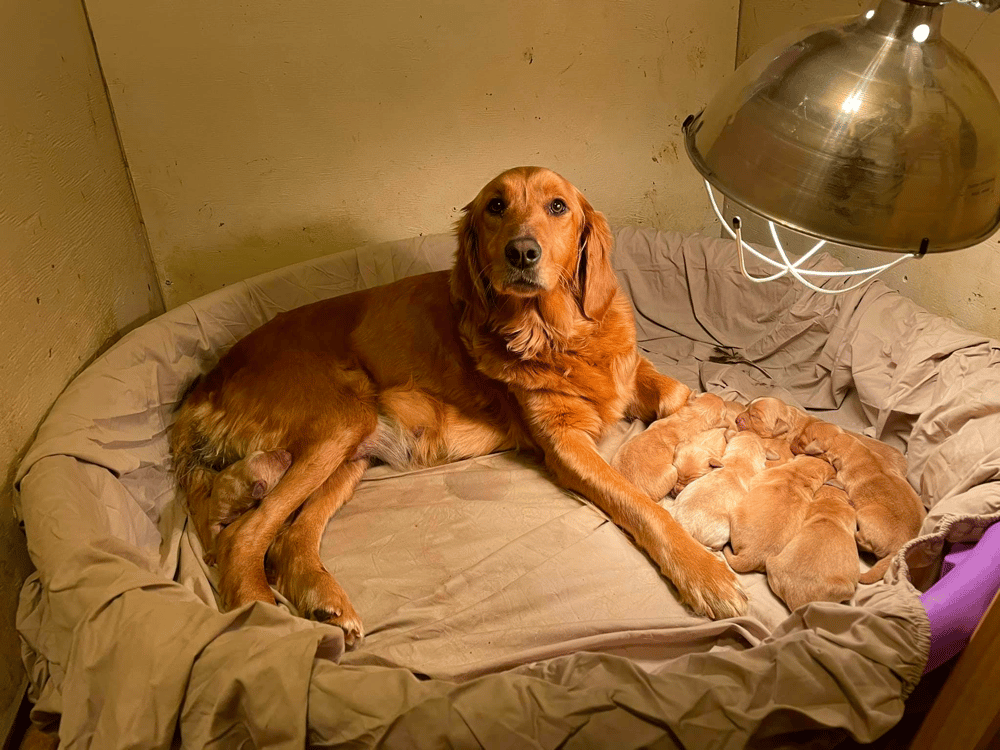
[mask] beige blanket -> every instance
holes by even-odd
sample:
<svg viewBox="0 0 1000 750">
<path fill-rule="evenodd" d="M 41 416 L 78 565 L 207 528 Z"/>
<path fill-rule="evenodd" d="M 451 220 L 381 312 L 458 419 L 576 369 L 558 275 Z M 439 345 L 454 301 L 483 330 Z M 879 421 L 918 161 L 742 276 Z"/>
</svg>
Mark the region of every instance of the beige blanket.
<svg viewBox="0 0 1000 750">
<path fill-rule="evenodd" d="M 368 635 L 361 648 L 344 654 L 340 629 L 295 618 L 284 606 L 257 605 L 222 615 L 196 537 L 188 530 L 171 474 L 166 435 L 184 388 L 241 337 L 279 312 L 326 297 L 449 266 L 454 245 L 451 236 L 418 238 L 317 259 L 256 278 L 180 307 L 134 331 L 80 375 L 57 401 L 17 474 L 21 512 L 37 574 L 25 585 L 18 617 L 38 722 L 59 719 L 64 747 L 343 747 L 458 748 L 740 747 L 809 730 L 817 747 L 845 736 L 868 742 L 891 728 L 921 674 L 928 648 L 928 624 L 916 594 L 934 580 L 948 543 L 976 539 L 1000 510 L 1000 344 L 933 316 L 879 283 L 842 296 L 818 295 L 787 281 L 752 286 L 738 274 L 731 242 L 623 227 L 616 233 L 618 274 L 634 304 L 641 348 L 660 369 L 697 388 L 745 398 L 772 393 L 908 450 L 911 480 L 931 510 L 921 536 L 898 557 L 884 583 L 860 588 L 853 605 L 810 605 L 790 615 L 759 574 L 742 576 L 752 604 L 747 616 L 717 623 L 690 615 L 644 555 L 594 507 L 557 487 L 534 459 L 509 452 L 405 474 L 375 467 L 326 530 L 323 556 L 362 614 Z M 600 446 L 607 457 L 642 424 L 622 424 Z"/>
</svg>

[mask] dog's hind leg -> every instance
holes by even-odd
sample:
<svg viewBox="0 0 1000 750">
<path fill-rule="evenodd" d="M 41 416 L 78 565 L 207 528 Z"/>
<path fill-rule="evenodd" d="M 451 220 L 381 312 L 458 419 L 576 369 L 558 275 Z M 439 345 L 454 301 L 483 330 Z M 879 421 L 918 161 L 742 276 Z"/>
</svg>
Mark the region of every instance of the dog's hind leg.
<svg viewBox="0 0 1000 750">
<path fill-rule="evenodd" d="M 268 568 L 276 587 L 295 607 L 303 617 L 336 625 L 343 629 L 346 647 L 351 648 L 357 645 L 363 637 L 362 624 L 347 595 L 332 575 L 327 571 L 320 558 L 320 543 L 328 521 L 352 495 L 369 462 L 363 459 L 349 461 L 339 466 L 302 506 L 299 513 L 291 523 L 282 528 L 267 555 Z"/>
<path fill-rule="evenodd" d="M 293 462 L 288 471 L 262 504 L 250 511 L 222 530 L 217 539 L 216 546 L 222 604 L 225 609 L 232 609 L 253 601 L 275 602 L 267 581 L 264 566 L 265 555 L 281 526 L 303 503 L 306 499 L 320 488 L 353 453 L 367 430 L 359 424 L 352 429 L 344 428 L 335 437 L 322 441 L 308 442 L 299 450 L 292 446 Z"/>
</svg>

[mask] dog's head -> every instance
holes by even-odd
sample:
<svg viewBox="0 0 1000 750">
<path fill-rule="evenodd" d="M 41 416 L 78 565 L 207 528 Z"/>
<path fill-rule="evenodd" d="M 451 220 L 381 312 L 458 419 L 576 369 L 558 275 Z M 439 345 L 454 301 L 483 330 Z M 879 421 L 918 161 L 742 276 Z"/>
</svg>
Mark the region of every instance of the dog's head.
<svg viewBox="0 0 1000 750">
<path fill-rule="evenodd" d="M 786 434 L 791 427 L 789 411 L 789 407 L 778 399 L 770 397 L 762 397 L 752 401 L 743 412 L 736 417 L 736 423 L 739 430 L 749 430 L 763 437 L 769 438 L 778 437 Z"/>
<path fill-rule="evenodd" d="M 452 278 L 453 295 L 467 303 L 491 306 L 500 297 L 526 300 L 562 292 L 574 295 L 585 318 L 600 319 L 614 295 L 616 283 L 610 260 L 612 237 L 607 221 L 591 205 L 577 188 L 556 173 L 540 167 L 519 167 L 504 172 L 489 182 L 467 206 L 456 228 L 458 247 Z"/>
<path fill-rule="evenodd" d="M 807 425 L 791 442 L 791 449 L 793 453 L 814 456 L 824 455 L 830 450 L 834 442 L 844 431 L 839 427 L 829 423 L 817 420 Z"/>
<path fill-rule="evenodd" d="M 836 472 L 835 467 L 830 463 L 818 457 L 809 455 L 797 455 L 789 464 L 800 474 L 807 479 L 820 484 L 833 478 Z"/>
</svg>

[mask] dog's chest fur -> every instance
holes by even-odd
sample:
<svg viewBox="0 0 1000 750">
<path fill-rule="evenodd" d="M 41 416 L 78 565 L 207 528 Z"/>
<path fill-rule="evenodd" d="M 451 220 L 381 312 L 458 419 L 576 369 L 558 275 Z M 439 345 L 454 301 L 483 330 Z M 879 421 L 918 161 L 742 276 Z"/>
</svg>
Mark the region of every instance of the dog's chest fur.
<svg viewBox="0 0 1000 750">
<path fill-rule="evenodd" d="M 544 332 L 548 345 L 518 355 L 510 346 L 510 338 L 488 329 L 465 331 L 463 341 L 478 370 L 491 379 L 504 383 L 524 408 L 544 398 L 554 404 L 554 408 L 566 413 L 567 423 L 574 422 L 597 438 L 609 426 L 622 418 L 635 395 L 635 383 L 638 355 L 630 307 L 620 298 L 608 310 L 600 322 L 584 321 L 578 334 L 560 338 L 557 332 Z"/>
</svg>

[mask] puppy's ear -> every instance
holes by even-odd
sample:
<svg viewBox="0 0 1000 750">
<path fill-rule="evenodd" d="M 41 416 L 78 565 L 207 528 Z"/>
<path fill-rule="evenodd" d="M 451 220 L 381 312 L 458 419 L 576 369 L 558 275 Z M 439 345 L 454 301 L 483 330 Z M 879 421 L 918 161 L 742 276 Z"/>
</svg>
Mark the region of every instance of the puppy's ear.
<svg viewBox="0 0 1000 750">
<path fill-rule="evenodd" d="M 266 489 L 265 481 L 257 480 L 252 484 L 251 494 L 252 498 L 258 500 L 264 497 Z"/>
<path fill-rule="evenodd" d="M 711 457 L 708 462 L 708 465 L 713 468 L 722 468 L 724 464 L 720 458 L 716 457 Z"/>
<path fill-rule="evenodd" d="M 613 240 L 610 228 L 604 216 L 595 210 L 582 194 L 578 193 L 578 198 L 584 214 L 584 221 L 579 240 L 577 271 L 577 288 L 583 313 L 588 319 L 595 320 L 603 316 L 615 293 L 617 282 L 611 263 L 611 255 Z"/>
<path fill-rule="evenodd" d="M 823 455 L 824 451 L 820 441 L 814 439 L 812 440 L 800 440 L 795 442 L 792 446 L 793 453 L 803 454 L 813 456 Z"/>
<path fill-rule="evenodd" d="M 765 451 L 765 459 L 769 461 L 776 461 L 781 459 L 780 455 L 777 451 L 772 448 L 767 448 Z"/>
<path fill-rule="evenodd" d="M 772 437 L 777 437 L 785 434 L 789 431 L 790 425 L 783 417 L 776 418 L 774 428 L 772 433 Z"/>
<path fill-rule="evenodd" d="M 477 201 L 473 200 L 463 208 L 463 215 L 455 225 L 457 244 L 455 262 L 452 269 L 450 281 L 452 295 L 469 304 L 475 304 L 485 308 L 489 303 L 489 296 L 484 285 L 483 274 L 479 256 L 477 223 L 478 219 Z"/>
</svg>

